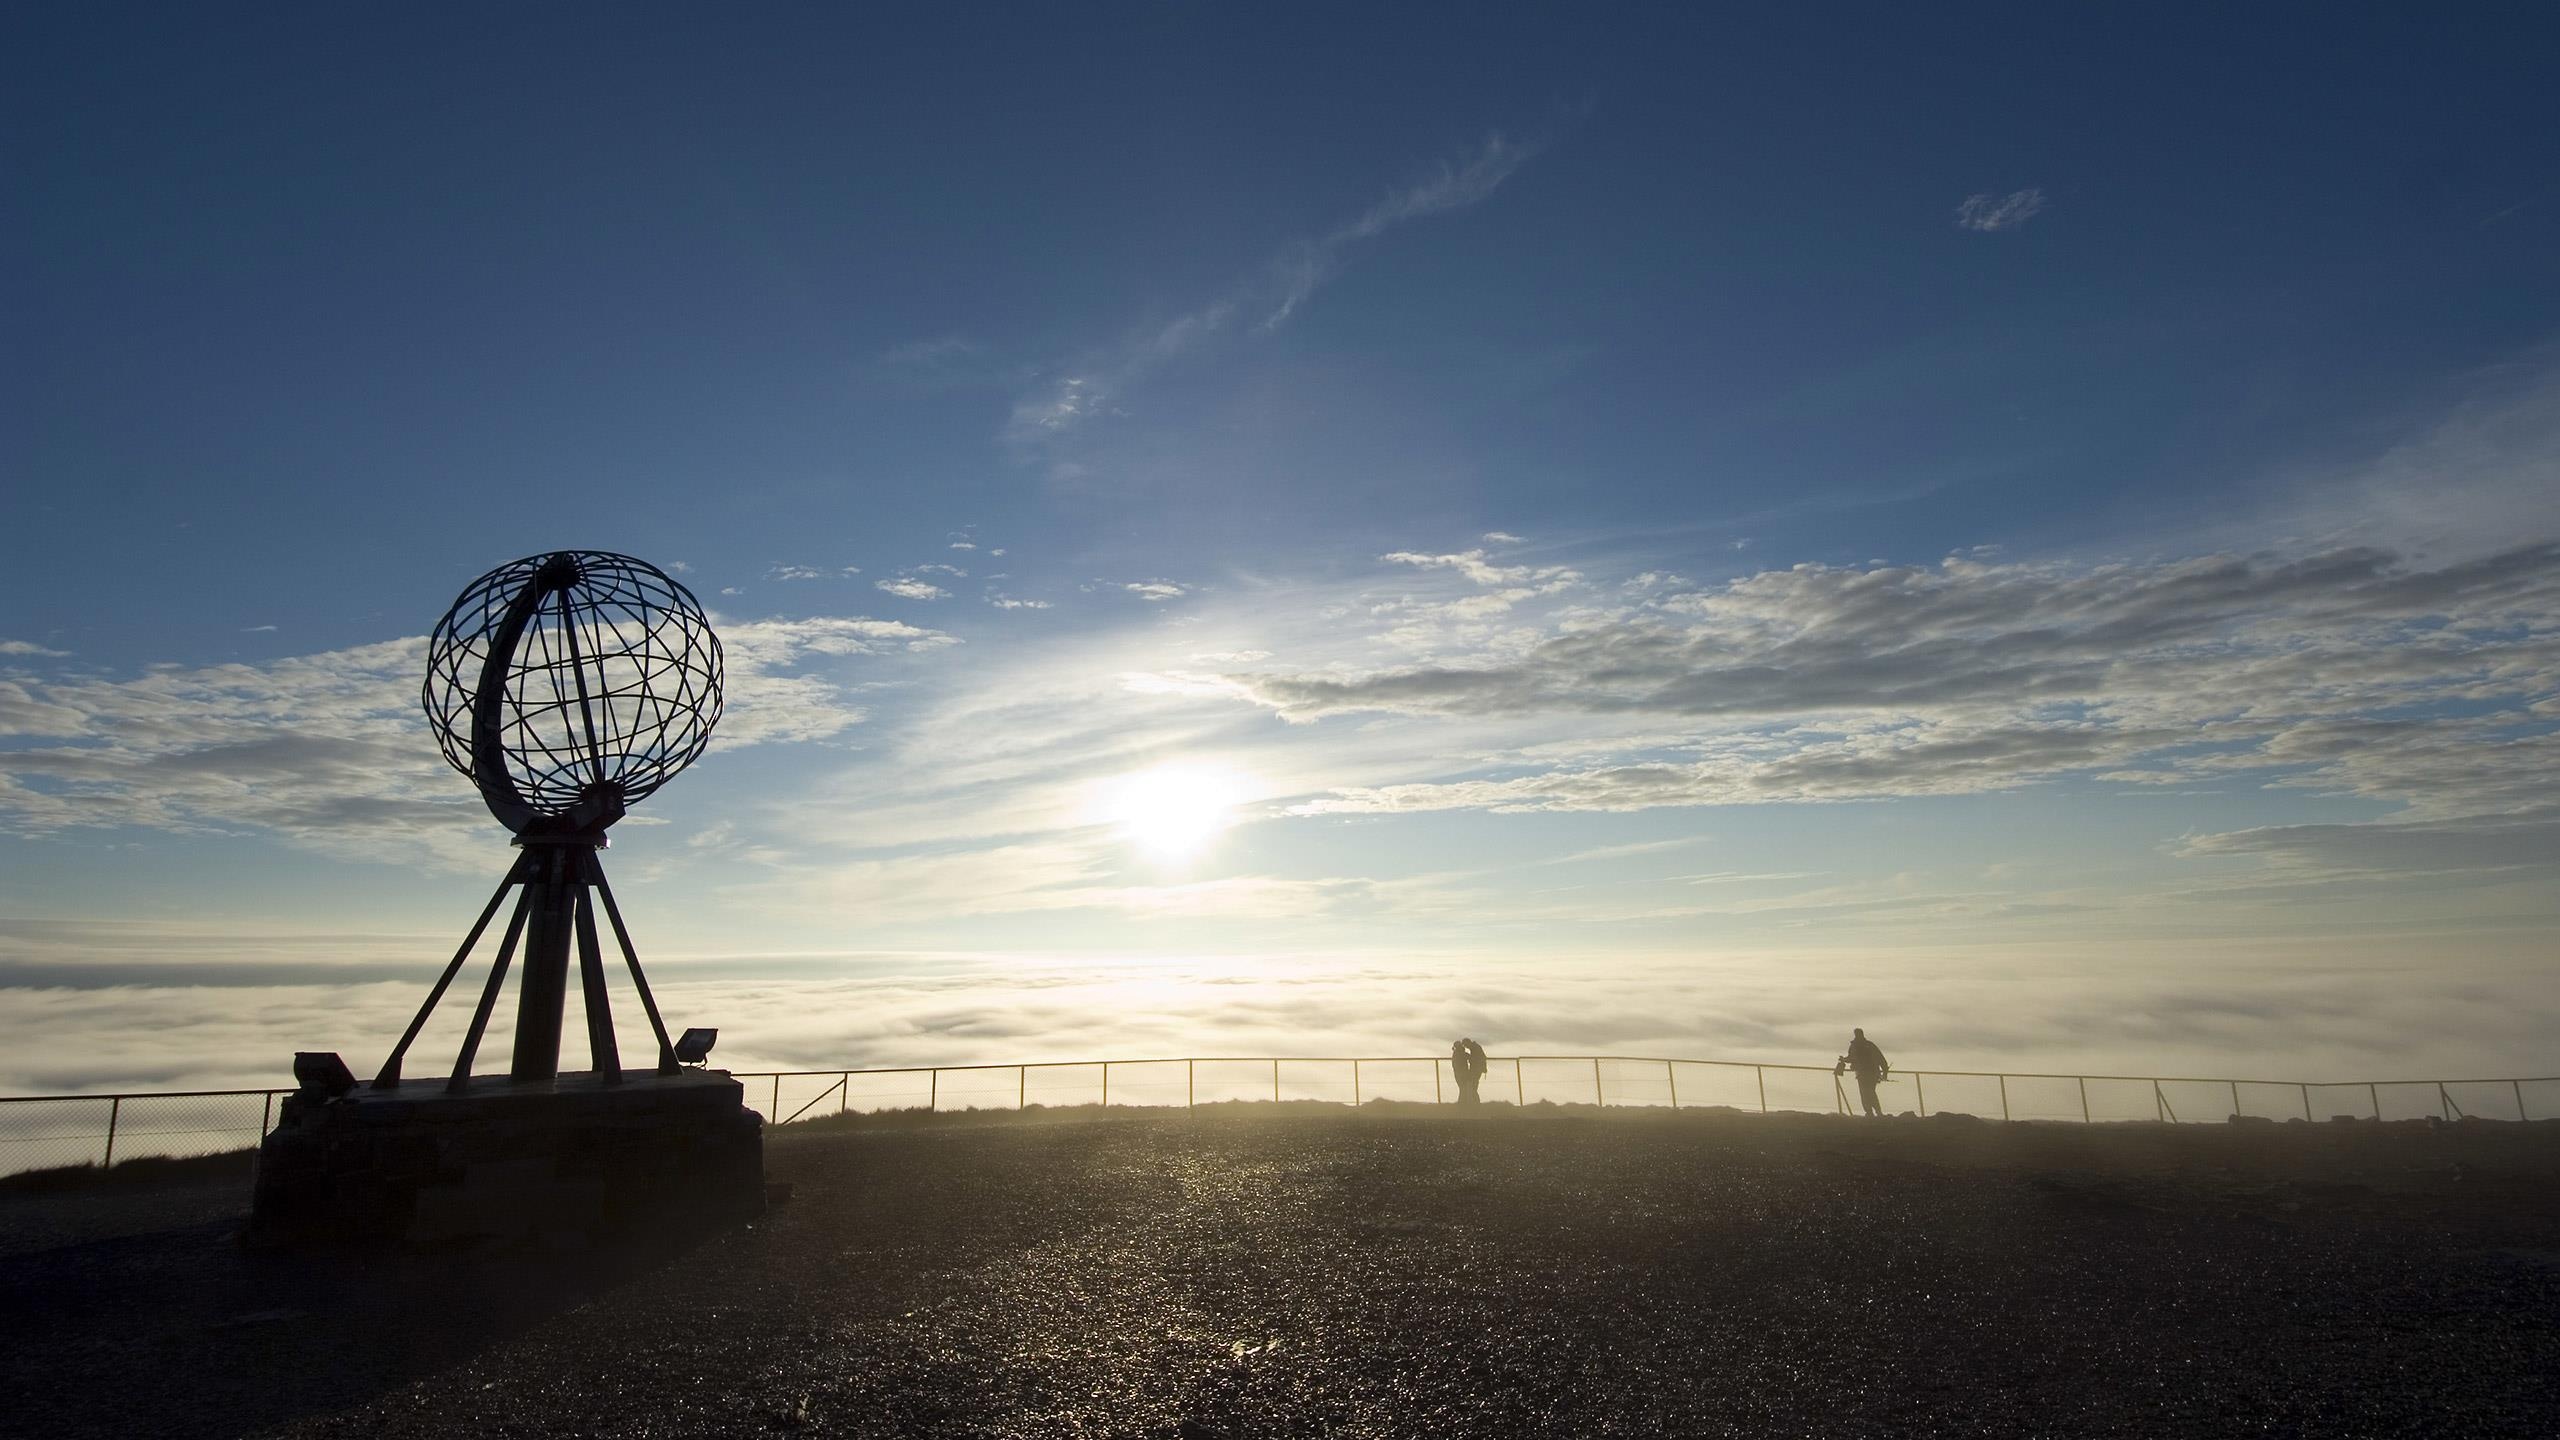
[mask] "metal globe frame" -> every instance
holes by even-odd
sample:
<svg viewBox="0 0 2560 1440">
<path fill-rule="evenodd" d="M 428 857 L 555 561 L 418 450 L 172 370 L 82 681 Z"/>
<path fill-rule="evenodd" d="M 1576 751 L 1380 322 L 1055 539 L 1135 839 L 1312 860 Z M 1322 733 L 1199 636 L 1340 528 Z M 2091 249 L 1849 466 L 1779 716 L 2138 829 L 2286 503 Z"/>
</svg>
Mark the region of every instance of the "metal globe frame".
<svg viewBox="0 0 2560 1440">
<path fill-rule="evenodd" d="M 658 1042 L 660 1073 L 677 1071 L 679 1062 L 600 862 L 608 827 L 701 755 L 723 710 L 724 678 L 720 643 L 691 591 L 655 566 L 611 551 L 559 551 L 529 556 L 492 570 L 464 590 L 433 631 L 420 701 L 447 762 L 472 779 L 493 816 L 513 832 L 520 853 L 373 1082 L 373 1089 L 397 1088 L 405 1055 L 512 890 L 517 901 L 447 1084 L 462 1091 L 520 942 L 524 958 L 509 1081 L 556 1080 L 571 951 L 577 953 L 593 1071 L 602 1084 L 622 1080 L 596 917 L 601 903 Z"/>
</svg>

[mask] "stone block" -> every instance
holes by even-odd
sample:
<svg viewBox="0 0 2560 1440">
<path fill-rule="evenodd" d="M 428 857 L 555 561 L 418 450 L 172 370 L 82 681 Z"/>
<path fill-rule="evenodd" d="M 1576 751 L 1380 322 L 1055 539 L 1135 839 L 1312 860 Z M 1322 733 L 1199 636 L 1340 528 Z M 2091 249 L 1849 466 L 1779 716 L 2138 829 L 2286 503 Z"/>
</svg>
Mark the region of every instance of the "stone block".
<svg viewBox="0 0 2560 1440">
<path fill-rule="evenodd" d="M 481 1078 L 457 1092 L 429 1080 L 389 1090 L 362 1088 L 333 1099 L 306 1092 L 285 1099 L 276 1129 L 263 1142 L 250 1239 L 263 1245 L 325 1242 L 435 1247 L 607 1241 L 632 1232 L 698 1228 L 753 1216 L 762 1208 L 761 1117 L 744 1106 L 742 1086 L 724 1071 L 685 1070 L 673 1075 L 627 1070 L 618 1081 L 580 1072 L 533 1084 Z"/>
</svg>

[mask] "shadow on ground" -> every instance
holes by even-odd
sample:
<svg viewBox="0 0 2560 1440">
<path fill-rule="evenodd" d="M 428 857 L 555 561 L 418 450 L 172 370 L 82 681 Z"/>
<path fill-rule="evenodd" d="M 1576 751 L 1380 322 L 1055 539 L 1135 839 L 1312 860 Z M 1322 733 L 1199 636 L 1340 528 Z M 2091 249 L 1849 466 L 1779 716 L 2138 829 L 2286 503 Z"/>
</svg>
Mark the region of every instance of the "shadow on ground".
<svg viewBox="0 0 2560 1440">
<path fill-rule="evenodd" d="M 246 1154 L 146 1175 L 112 1171 L 91 1181 L 0 1187 L 0 1393 L 10 1396 L 0 1433 L 60 1436 L 226 1437 L 255 1433 L 354 1406 L 460 1363 L 680 1258 L 684 1245 L 665 1241 L 594 1251 L 496 1256 L 253 1252 L 237 1243 L 248 1212 L 249 1170 Z"/>
</svg>

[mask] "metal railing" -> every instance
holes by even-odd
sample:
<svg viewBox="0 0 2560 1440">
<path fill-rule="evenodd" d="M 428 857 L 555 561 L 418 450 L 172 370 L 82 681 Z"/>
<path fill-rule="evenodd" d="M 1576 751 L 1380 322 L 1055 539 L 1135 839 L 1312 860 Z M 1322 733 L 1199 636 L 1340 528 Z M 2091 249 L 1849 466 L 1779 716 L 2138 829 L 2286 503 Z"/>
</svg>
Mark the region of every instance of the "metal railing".
<svg viewBox="0 0 2560 1440">
<path fill-rule="evenodd" d="M 1458 1090 L 1447 1057 L 1220 1056 L 734 1073 L 774 1125 L 856 1111 L 1014 1109 L 1061 1105 L 1189 1107 L 1237 1101 L 1454 1103 Z M 2560 1117 L 2560 1076 L 2454 1080 L 2304 1081 L 1931 1070 L 1896 1072 L 1886 1110 L 2075 1122 L 2319 1119 L 2326 1099 L 2328 1116 L 2370 1120 Z M 0 1175 L 153 1156 L 182 1157 L 245 1149 L 266 1133 L 284 1089 L 0 1097 Z M 1834 1066 L 1633 1056 L 1522 1055 L 1494 1058 L 1481 1092 L 1490 1101 L 1849 1114 L 1859 1109 Z"/>
<path fill-rule="evenodd" d="M 1027 1108 L 1034 1103 L 1183 1106 L 1234 1100 L 1453 1101 L 1457 1088 L 1446 1057 L 1219 1056 L 735 1073 L 784 1125 L 820 1113 L 897 1109 Z M 2560 1076 L 2441 1080 L 2320 1081 L 1929 1070 L 1896 1072 L 1885 1084 L 1909 1083 L 1911 1112 L 1930 1116 L 1929 1083 L 1940 1085 L 1936 1112 L 2033 1119 L 2178 1121 L 2181 1102 L 2192 1119 L 2319 1119 L 2314 1097 L 2351 1091 L 2358 1102 L 2350 1118 L 2531 1118 L 2526 1087 L 2535 1087 L 2544 1115 L 2560 1114 Z M 1845 1078 L 1830 1066 L 1637 1056 L 1525 1055 L 1493 1058 L 1483 1096 L 1524 1106 L 1534 1102 L 1854 1113 Z"/>
</svg>

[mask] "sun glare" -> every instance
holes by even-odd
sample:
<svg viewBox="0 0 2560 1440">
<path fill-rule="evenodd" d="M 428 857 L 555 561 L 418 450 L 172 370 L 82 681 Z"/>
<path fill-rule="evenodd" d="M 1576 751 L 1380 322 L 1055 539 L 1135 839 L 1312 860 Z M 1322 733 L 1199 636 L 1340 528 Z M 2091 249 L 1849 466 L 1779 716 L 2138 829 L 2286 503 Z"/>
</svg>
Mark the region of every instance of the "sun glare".
<svg viewBox="0 0 2560 1440">
<path fill-rule="evenodd" d="M 1157 861 L 1180 861 L 1196 856 L 1235 821 L 1235 808 L 1247 793 L 1244 778 L 1234 770 L 1211 764 L 1173 762 L 1109 781 L 1102 806 L 1104 817 L 1135 847 Z"/>
</svg>

